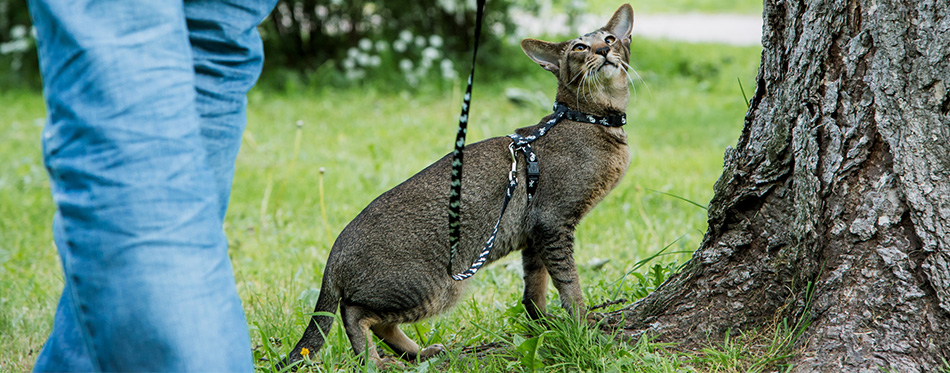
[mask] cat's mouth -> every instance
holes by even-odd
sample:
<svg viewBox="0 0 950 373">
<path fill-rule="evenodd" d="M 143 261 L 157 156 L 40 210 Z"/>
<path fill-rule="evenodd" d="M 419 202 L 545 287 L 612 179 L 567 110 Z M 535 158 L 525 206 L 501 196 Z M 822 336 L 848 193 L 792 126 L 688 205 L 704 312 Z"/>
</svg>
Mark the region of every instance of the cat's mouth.
<svg viewBox="0 0 950 373">
<path fill-rule="evenodd" d="M 609 59 L 605 58 L 604 59 L 601 65 L 597 68 L 596 72 L 598 73 L 603 72 L 609 72 L 611 73 L 616 71 L 619 67 L 618 63 L 611 62 Z"/>
</svg>

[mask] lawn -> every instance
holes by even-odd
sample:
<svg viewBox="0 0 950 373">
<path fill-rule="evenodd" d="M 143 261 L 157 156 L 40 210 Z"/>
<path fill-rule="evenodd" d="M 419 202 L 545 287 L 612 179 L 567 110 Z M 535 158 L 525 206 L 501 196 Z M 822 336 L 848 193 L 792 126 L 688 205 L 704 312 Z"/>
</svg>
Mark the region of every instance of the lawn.
<svg viewBox="0 0 950 373">
<path fill-rule="evenodd" d="M 371 200 L 451 150 L 463 87 L 459 83 L 425 86 L 412 92 L 365 83 L 344 89 L 302 86 L 292 90 L 260 87 L 249 94 L 249 122 L 239 158 L 226 225 L 239 290 L 248 317 L 256 358 L 287 353 L 303 330 L 318 290 L 327 254 L 335 236 Z M 632 64 L 642 77 L 629 104 L 627 129 L 633 160 L 624 181 L 577 227 L 576 256 L 588 304 L 641 297 L 690 256 L 706 230 L 704 205 L 712 198 L 712 186 L 721 171 L 723 150 L 737 140 L 746 106 L 738 81 L 750 95 L 761 49 L 637 40 L 633 42 Z M 38 142 L 44 114 L 41 93 L 7 88 L 0 95 L 0 225 L 0 372 L 29 370 L 50 329 L 63 282 L 50 231 L 53 208 Z M 422 343 L 444 343 L 450 352 L 434 362 L 407 366 L 412 370 L 554 370 L 617 370 L 712 369 L 708 362 L 681 358 L 659 346 L 613 341 L 594 331 L 563 324 L 564 332 L 545 332 L 526 322 L 518 306 L 521 290 L 516 254 L 477 273 L 469 294 L 447 315 L 403 327 L 410 337 Z M 529 62 L 515 47 L 503 50 L 525 72 L 501 79 L 476 82 L 468 142 L 510 133 L 514 128 L 534 124 L 548 112 L 555 88 L 554 78 Z M 338 323 L 320 353 L 318 369 L 334 369 L 358 364 Z M 509 353 L 475 361 L 461 349 L 492 342 L 512 347 Z M 544 105 L 514 103 L 505 96 L 510 88 L 547 97 Z M 636 264 L 666 248 L 665 254 L 638 268 Z M 555 291 L 551 290 L 548 309 L 558 309 Z M 589 341 L 578 346 L 557 347 L 571 341 Z"/>
</svg>

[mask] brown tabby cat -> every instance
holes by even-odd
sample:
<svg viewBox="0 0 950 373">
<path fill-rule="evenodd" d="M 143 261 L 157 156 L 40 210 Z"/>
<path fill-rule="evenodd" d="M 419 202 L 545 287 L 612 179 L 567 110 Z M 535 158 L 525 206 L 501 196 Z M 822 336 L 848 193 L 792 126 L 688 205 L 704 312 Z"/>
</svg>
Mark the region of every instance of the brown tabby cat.
<svg viewBox="0 0 950 373">
<path fill-rule="evenodd" d="M 450 181 L 451 156 L 446 156 L 373 201 L 341 232 L 329 255 L 315 312 L 335 312 L 339 305 L 344 326 L 355 353 L 360 354 L 367 348 L 370 359 L 380 361 L 369 331 L 373 332 L 406 360 L 424 359 L 444 351 L 443 345 L 432 345 L 422 350 L 399 329 L 398 324 L 415 322 L 450 309 L 462 295 L 468 281 L 454 281 L 447 273 L 449 258 L 447 201 Z M 522 250 L 525 286 L 523 302 L 532 319 L 545 313 L 545 297 L 549 275 L 559 293 L 562 306 L 578 320 L 583 320 L 587 311 L 572 254 L 575 226 L 622 178 L 630 162 L 625 133 L 619 125 L 614 127 L 564 119 L 531 144 L 540 161 L 540 183 L 531 201 L 526 198 L 524 158 L 519 154 L 518 187 L 502 220 L 489 263 L 517 250 Z M 553 43 L 528 38 L 521 43 L 524 53 L 558 78 L 557 102 L 589 116 L 618 116 L 625 112 L 629 97 L 628 74 L 629 46 L 634 14 L 629 4 L 622 5 L 603 28 L 573 40 Z M 504 196 L 511 159 L 508 137 L 498 137 L 471 144 L 466 151 L 461 212 L 462 234 L 458 254 L 452 268 L 453 274 L 462 271 L 477 257 L 498 216 Z M 303 348 L 313 355 L 322 345 L 334 318 L 314 315 L 303 335 L 288 357 L 289 362 L 300 360 Z M 553 117 L 548 115 L 539 125 L 518 129 L 516 133 L 524 137 Z"/>
</svg>

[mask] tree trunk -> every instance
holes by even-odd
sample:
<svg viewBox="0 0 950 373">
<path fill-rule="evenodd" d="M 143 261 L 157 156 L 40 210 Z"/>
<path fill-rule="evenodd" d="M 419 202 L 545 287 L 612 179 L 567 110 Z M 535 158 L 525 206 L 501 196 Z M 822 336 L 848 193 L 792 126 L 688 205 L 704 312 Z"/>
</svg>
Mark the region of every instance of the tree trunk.
<svg viewBox="0 0 950 373">
<path fill-rule="evenodd" d="M 647 298 L 609 315 L 609 319 L 622 325 L 627 335 L 653 334 L 664 340 L 698 346 L 722 338 L 727 331 L 760 329 L 776 320 L 806 318 L 811 324 L 795 345 L 795 371 L 878 371 L 883 368 L 898 372 L 936 371 L 950 360 L 950 103 L 950 1 L 836 0 L 797 1 L 766 0 L 764 6 L 763 52 L 755 91 L 737 147 L 726 150 L 723 170 L 709 208 L 709 228 L 700 247 L 684 269 Z"/>
</svg>

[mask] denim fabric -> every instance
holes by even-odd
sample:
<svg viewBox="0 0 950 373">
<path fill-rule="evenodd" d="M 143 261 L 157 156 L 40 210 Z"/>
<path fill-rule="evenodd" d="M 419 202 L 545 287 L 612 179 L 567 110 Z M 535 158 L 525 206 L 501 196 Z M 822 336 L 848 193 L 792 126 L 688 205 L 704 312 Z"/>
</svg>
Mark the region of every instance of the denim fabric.
<svg viewBox="0 0 950 373">
<path fill-rule="evenodd" d="M 65 287 L 55 315 L 53 330 L 34 367 L 36 371 L 252 371 L 248 328 L 236 287 L 222 226 L 231 187 L 235 161 L 245 123 L 246 94 L 258 78 L 263 60 L 261 41 L 256 28 L 277 1 L 238 1 L 29 0 L 29 5 L 36 31 L 48 118 L 41 138 L 55 206 L 54 237 L 64 271 Z"/>
</svg>

